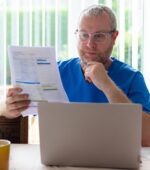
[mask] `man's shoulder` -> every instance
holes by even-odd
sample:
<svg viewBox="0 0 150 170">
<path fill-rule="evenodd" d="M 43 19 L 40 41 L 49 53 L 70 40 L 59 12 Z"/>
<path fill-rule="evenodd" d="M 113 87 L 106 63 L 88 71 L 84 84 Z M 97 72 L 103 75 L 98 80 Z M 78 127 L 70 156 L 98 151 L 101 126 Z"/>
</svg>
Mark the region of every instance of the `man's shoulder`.
<svg viewBox="0 0 150 170">
<path fill-rule="evenodd" d="M 143 79 L 143 77 L 142 73 L 138 70 L 134 68 L 128 64 L 117 59 L 114 59 L 113 57 L 113 62 L 111 66 L 108 70 L 108 72 L 111 78 L 116 78 L 121 80 L 132 79 L 136 78 L 139 79 Z"/>
<path fill-rule="evenodd" d="M 135 73 L 140 72 L 134 68 L 130 65 L 124 62 L 119 60 L 120 59 L 112 58 L 113 60 L 112 67 L 109 69 L 114 70 L 118 70 L 120 72 L 126 72 Z"/>
</svg>

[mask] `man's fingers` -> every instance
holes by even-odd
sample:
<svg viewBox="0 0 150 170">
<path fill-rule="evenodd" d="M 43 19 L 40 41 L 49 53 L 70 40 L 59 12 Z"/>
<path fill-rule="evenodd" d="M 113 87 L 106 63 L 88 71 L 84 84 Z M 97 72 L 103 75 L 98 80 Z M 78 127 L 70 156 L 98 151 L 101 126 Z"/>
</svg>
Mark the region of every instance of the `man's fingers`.
<svg viewBox="0 0 150 170">
<path fill-rule="evenodd" d="M 88 61 L 87 64 L 87 66 L 96 65 L 94 64 L 99 64 L 99 62 L 93 61 Z M 102 63 L 101 62 L 101 64 L 102 64 Z"/>
<path fill-rule="evenodd" d="M 7 108 L 8 111 L 17 110 L 22 109 L 20 108 L 28 107 L 30 103 L 30 101 L 28 100 L 26 101 L 19 102 L 17 103 L 18 102 L 10 104 L 9 104 Z"/>
<path fill-rule="evenodd" d="M 9 115 L 6 115 L 6 117 L 11 118 L 16 118 L 20 116 L 21 116 L 21 112 L 25 111 L 28 107 L 29 106 L 25 106 L 25 107 L 20 108 L 16 110 L 11 110 L 13 111 L 9 112 Z"/>
<path fill-rule="evenodd" d="M 17 117 L 21 115 L 21 112 L 25 111 L 28 107 L 29 106 L 24 106 L 26 107 L 23 107 L 19 109 L 16 110 L 15 114 L 15 116 L 13 112 L 13 114 L 16 118 Z"/>
<path fill-rule="evenodd" d="M 9 88 L 8 90 L 7 97 L 12 96 L 23 91 L 22 90 L 20 87 L 16 87 L 14 88 Z"/>
<path fill-rule="evenodd" d="M 18 87 L 14 87 L 16 88 L 9 88 L 7 93 L 6 104 L 6 117 L 11 118 L 15 118 L 21 115 L 21 112 L 27 109 L 28 108 L 30 103 L 29 96 L 28 94 L 23 94 L 19 92 L 22 92 L 22 89 Z"/>
<path fill-rule="evenodd" d="M 90 77 L 90 70 L 86 69 L 84 73 L 85 79 L 86 80 L 90 83 L 92 83 L 92 81 Z"/>
<path fill-rule="evenodd" d="M 29 95 L 27 94 L 19 94 L 17 95 L 12 96 L 8 97 L 7 96 L 6 104 L 10 104 L 16 102 L 20 101 L 18 102 L 22 101 L 29 100 Z"/>
</svg>

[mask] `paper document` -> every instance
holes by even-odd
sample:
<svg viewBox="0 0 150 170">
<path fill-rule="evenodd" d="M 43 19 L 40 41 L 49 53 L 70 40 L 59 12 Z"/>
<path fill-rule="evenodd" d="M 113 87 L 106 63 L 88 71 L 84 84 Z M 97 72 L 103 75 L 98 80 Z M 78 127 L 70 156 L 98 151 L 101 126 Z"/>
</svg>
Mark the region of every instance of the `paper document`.
<svg viewBox="0 0 150 170">
<path fill-rule="evenodd" d="M 10 46 L 8 50 L 10 59 L 11 77 L 12 83 L 14 86 L 18 86 L 22 88 L 23 92 L 21 93 L 25 93 L 29 94 L 29 99 L 35 103 L 30 105 L 35 111 L 37 101 L 59 102 L 68 102 L 68 99 L 63 87 L 60 76 L 56 60 L 55 51 L 55 49 L 51 47 L 26 47 L 14 46 Z M 29 110 L 25 113 L 29 114 L 31 110 Z M 30 114 L 34 114 L 36 113 L 32 113 Z"/>
</svg>

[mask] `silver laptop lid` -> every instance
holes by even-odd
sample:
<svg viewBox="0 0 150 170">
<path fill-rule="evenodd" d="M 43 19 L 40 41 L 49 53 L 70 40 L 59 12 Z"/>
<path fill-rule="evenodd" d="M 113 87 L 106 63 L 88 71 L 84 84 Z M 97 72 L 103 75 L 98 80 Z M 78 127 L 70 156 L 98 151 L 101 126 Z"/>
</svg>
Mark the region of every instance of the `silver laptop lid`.
<svg viewBox="0 0 150 170">
<path fill-rule="evenodd" d="M 139 158 L 141 143 L 141 116 L 142 110 L 140 105 L 134 104 L 120 104 L 80 103 L 54 103 L 41 102 L 39 105 L 39 122 L 40 140 L 41 160 L 43 164 L 48 165 L 71 166 L 105 167 L 118 168 L 137 168 L 139 165 Z"/>
</svg>

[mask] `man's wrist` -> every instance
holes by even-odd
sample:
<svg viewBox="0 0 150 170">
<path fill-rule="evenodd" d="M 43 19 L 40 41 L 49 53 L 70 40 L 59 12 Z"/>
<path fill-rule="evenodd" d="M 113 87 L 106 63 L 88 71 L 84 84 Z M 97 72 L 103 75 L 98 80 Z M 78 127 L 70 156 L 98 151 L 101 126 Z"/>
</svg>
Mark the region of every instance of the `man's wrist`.
<svg viewBox="0 0 150 170">
<path fill-rule="evenodd" d="M 113 81 L 109 78 L 102 84 L 101 83 L 101 88 L 100 88 L 106 95 L 110 95 L 108 94 L 113 93 L 111 92 L 115 90 L 113 90 L 115 87 L 115 85 Z"/>
<path fill-rule="evenodd" d="M 110 80 L 105 84 L 105 88 L 104 86 L 103 91 L 107 97 L 109 102 L 112 103 L 131 103 L 131 102 L 124 92 L 111 80 Z"/>
</svg>

